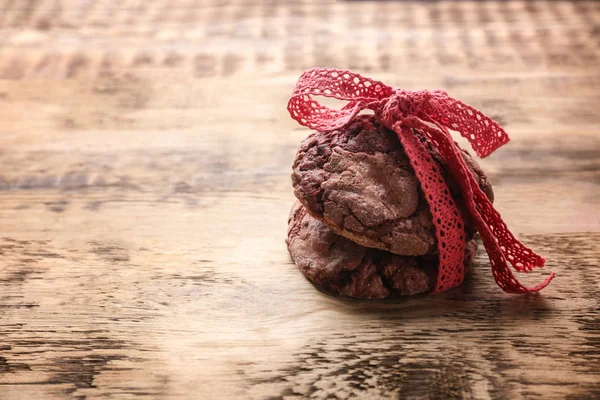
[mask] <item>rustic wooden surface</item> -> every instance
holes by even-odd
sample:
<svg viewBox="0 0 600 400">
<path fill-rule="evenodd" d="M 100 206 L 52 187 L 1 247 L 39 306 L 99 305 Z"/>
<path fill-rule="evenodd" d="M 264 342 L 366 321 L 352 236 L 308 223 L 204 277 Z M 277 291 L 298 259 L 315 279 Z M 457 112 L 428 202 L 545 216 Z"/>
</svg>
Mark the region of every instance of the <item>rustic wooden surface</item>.
<svg viewBox="0 0 600 400">
<path fill-rule="evenodd" d="M 0 399 L 109 398 L 335 398 L 600 399 L 600 2 L 484 2 L 296 1 L 140 0 L 0 0 Z M 350 68 L 398 87 L 444 89 L 502 122 L 514 140 L 482 163 L 495 185 L 497 206 L 516 234 L 548 258 L 547 267 L 559 276 L 539 297 L 504 295 L 492 280 L 486 255 L 479 253 L 474 272 L 463 287 L 441 295 L 390 302 L 358 302 L 329 297 L 315 290 L 296 270 L 284 245 L 287 214 L 293 200 L 289 172 L 297 145 L 308 132 L 291 121 L 285 110 L 286 100 L 300 71 L 315 65 Z M 525 281 L 540 281 L 541 273 Z"/>
</svg>

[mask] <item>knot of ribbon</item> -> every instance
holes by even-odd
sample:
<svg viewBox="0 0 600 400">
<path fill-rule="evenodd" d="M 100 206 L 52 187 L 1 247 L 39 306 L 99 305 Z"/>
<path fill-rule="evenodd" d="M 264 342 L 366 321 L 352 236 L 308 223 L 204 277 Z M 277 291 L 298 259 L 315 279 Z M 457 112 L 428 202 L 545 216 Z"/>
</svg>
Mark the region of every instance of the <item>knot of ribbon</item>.
<svg viewBox="0 0 600 400">
<path fill-rule="evenodd" d="M 527 293 L 536 292 L 546 287 L 555 276 L 553 272 L 535 287 L 527 287 L 521 284 L 512 273 L 511 266 L 518 272 L 527 272 L 544 266 L 544 258 L 536 254 L 514 237 L 465 164 L 460 150 L 453 140 L 449 130 L 457 131 L 467 139 L 478 156 L 484 158 L 510 140 L 500 125 L 473 107 L 450 97 L 443 91 L 412 91 L 392 88 L 382 83 L 345 70 L 316 68 L 304 72 L 300 77 L 288 103 L 288 109 L 292 118 L 302 125 L 321 132 L 328 132 L 345 127 L 361 110 L 371 109 L 379 122 L 396 133 L 408 157 L 418 179 L 430 209 L 436 234 L 439 257 L 438 277 L 434 292 L 442 292 L 462 283 L 465 273 L 464 262 L 465 230 L 461 214 L 436 163 L 419 139 L 413 134 L 413 129 L 422 133 L 437 149 L 460 188 L 465 207 L 479 232 L 488 255 L 496 283 L 507 293 Z M 332 109 L 319 103 L 312 96 L 321 96 L 347 101 L 346 105 L 339 110 Z"/>
</svg>

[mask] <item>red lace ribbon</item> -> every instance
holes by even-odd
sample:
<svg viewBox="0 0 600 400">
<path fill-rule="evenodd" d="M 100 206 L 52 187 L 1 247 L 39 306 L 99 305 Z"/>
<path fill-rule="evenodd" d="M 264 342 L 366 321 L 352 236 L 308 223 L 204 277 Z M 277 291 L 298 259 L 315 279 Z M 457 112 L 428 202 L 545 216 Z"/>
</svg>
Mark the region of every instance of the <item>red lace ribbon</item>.
<svg viewBox="0 0 600 400">
<path fill-rule="evenodd" d="M 528 272 L 535 268 L 543 268 L 545 260 L 515 238 L 483 192 L 463 161 L 460 151 L 452 139 L 449 129 L 457 131 L 468 140 L 479 157 L 485 157 L 510 140 L 508 135 L 498 124 L 473 107 L 450 97 L 444 91 L 411 91 L 391 88 L 380 82 L 343 70 L 316 68 L 304 72 L 300 77 L 288 104 L 288 109 L 293 119 L 305 126 L 315 130 L 326 132 L 342 128 L 363 109 L 372 109 L 380 122 L 396 132 L 409 158 L 430 207 L 437 238 L 440 261 L 437 284 L 433 292 L 442 292 L 462 283 L 465 273 L 463 265 L 465 240 L 464 223 L 438 167 L 422 144 L 412 133 L 413 128 L 423 133 L 437 148 L 460 186 L 467 209 L 476 225 L 488 254 L 496 282 L 506 293 L 525 293 L 536 292 L 546 287 L 555 276 L 552 272 L 543 282 L 532 288 L 523 286 L 512 273 L 509 264 L 518 272 Z M 349 101 L 341 110 L 335 110 L 322 105 L 312 98 L 316 95 Z"/>
</svg>

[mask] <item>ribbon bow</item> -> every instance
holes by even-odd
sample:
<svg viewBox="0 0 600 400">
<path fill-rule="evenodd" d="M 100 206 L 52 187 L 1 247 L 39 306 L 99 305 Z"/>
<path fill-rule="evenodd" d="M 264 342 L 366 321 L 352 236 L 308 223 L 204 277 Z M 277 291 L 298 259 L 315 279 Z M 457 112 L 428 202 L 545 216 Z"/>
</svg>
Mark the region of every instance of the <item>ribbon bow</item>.
<svg viewBox="0 0 600 400">
<path fill-rule="evenodd" d="M 534 268 L 543 268 L 545 260 L 515 238 L 483 192 L 463 161 L 460 151 L 452 139 L 449 129 L 457 131 L 468 140 L 479 157 L 485 157 L 510 140 L 500 125 L 469 105 L 450 97 L 444 91 L 412 91 L 392 88 L 382 83 L 344 70 L 316 68 L 304 72 L 300 77 L 288 103 L 288 109 L 292 117 L 302 125 L 318 131 L 327 132 L 342 128 L 363 109 L 373 110 L 377 119 L 397 134 L 416 174 L 429 205 L 435 227 L 439 253 L 439 268 L 437 281 L 434 292 L 442 292 L 462 283 L 465 272 L 463 264 L 465 240 L 463 220 L 436 163 L 419 140 L 413 135 L 412 128 L 422 132 L 439 151 L 460 187 L 467 210 L 480 234 L 490 260 L 493 275 L 498 285 L 507 293 L 525 293 L 536 292 L 546 287 L 555 276 L 552 272 L 542 283 L 530 288 L 524 286 L 514 277 L 509 264 L 518 272 L 529 272 Z M 349 101 L 341 110 L 335 110 L 320 104 L 311 97 L 316 95 Z"/>
</svg>

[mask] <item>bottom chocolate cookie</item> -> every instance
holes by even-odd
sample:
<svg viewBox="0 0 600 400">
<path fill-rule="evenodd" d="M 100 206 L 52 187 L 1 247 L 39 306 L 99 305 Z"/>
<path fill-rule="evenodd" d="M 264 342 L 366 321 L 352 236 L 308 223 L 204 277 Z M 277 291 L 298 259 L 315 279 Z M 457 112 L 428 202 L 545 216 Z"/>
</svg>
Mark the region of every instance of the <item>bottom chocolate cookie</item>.
<svg viewBox="0 0 600 400">
<path fill-rule="evenodd" d="M 412 295 L 429 291 L 434 288 L 437 278 L 437 255 L 414 257 L 397 255 L 381 250 L 364 247 L 334 233 L 321 222 L 311 216 L 300 203 L 296 202 L 291 211 L 288 223 L 288 237 L 286 241 L 290 254 L 302 273 L 316 285 L 329 293 L 361 299 L 380 299 Z M 477 248 L 475 240 L 467 243 L 464 262 L 467 269 L 469 268 Z"/>
</svg>

